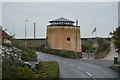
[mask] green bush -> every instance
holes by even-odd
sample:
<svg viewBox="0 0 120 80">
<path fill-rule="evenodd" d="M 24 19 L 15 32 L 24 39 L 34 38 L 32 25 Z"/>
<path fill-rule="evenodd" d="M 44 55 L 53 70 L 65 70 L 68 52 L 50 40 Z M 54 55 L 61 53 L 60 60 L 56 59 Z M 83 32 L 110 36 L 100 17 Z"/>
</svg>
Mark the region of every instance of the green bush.
<svg viewBox="0 0 120 80">
<path fill-rule="evenodd" d="M 21 53 L 21 60 L 24 61 L 30 61 L 31 59 L 30 55 L 24 51 Z"/>
<path fill-rule="evenodd" d="M 110 31 L 110 35 L 112 35 L 113 42 L 116 49 L 117 49 L 117 52 L 120 56 L 120 26 L 118 26 L 115 31 L 111 32 Z"/>
<path fill-rule="evenodd" d="M 93 48 L 92 47 L 93 43 L 90 41 L 82 41 L 82 51 L 85 52 L 92 52 Z"/>
</svg>

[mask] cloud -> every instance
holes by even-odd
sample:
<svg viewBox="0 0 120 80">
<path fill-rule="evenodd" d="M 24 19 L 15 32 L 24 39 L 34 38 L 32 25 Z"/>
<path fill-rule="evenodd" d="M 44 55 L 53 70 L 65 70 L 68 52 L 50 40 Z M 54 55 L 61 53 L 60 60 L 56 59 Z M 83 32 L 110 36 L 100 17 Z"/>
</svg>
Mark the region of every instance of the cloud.
<svg viewBox="0 0 120 80">
<path fill-rule="evenodd" d="M 62 3 L 55 3 L 36 2 L 30 2 L 32 3 L 26 2 L 18 3 L 16 2 L 12 3 L 6 2 L 4 3 L 3 4 L 3 26 L 8 29 L 8 33 L 13 32 L 12 28 L 15 27 L 16 38 L 17 37 L 24 37 L 24 26 L 25 26 L 24 22 L 27 18 L 29 21 L 27 27 L 27 37 L 33 37 L 33 23 L 36 22 L 37 32 L 37 37 L 46 37 L 46 27 L 49 21 L 60 17 L 64 17 L 69 19 L 74 20 L 78 19 L 79 20 L 79 24 L 81 27 L 82 38 L 83 37 L 90 37 L 95 35 L 91 35 L 91 32 L 92 30 L 95 26 L 98 27 L 98 36 L 109 36 L 108 33 L 114 29 L 117 25 L 117 8 L 118 10 L 117 3 L 115 2 L 112 3 L 108 2 L 99 2 L 101 3 L 94 2 L 88 3 L 90 2 L 74 2 L 70 3 L 66 2 Z M 105 30 L 107 31 L 104 31 Z"/>
</svg>

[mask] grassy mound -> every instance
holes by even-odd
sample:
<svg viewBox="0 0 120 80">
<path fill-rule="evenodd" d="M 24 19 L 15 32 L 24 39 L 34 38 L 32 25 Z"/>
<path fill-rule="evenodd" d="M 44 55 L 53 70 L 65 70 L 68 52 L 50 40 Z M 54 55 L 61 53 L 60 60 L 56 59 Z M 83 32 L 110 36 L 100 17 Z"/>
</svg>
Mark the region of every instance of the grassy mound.
<svg viewBox="0 0 120 80">
<path fill-rule="evenodd" d="M 35 78 L 40 79 L 50 79 L 55 80 L 53 79 L 57 80 L 59 77 L 59 66 L 57 62 L 53 61 L 42 61 L 44 62 L 40 62 L 37 66 L 37 68 L 35 74 L 37 74 Z"/>
</svg>

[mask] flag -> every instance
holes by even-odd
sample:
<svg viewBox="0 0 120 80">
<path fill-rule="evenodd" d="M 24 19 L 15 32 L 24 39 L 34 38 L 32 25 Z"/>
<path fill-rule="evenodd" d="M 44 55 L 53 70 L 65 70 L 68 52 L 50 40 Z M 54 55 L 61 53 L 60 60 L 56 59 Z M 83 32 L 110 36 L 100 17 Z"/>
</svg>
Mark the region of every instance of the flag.
<svg viewBox="0 0 120 80">
<path fill-rule="evenodd" d="M 95 27 L 92 32 L 92 35 L 95 31 L 96 33 L 96 27 Z"/>
</svg>

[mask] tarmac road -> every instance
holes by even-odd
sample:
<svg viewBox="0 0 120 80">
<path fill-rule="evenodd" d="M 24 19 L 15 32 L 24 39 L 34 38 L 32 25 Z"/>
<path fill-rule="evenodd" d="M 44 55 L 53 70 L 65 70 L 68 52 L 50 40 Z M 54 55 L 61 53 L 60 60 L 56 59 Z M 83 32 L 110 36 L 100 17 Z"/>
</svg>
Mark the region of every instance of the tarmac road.
<svg viewBox="0 0 120 80">
<path fill-rule="evenodd" d="M 37 58 L 38 62 L 43 61 L 57 61 L 59 63 L 60 71 L 60 78 L 89 78 L 89 80 L 97 80 L 97 78 L 109 78 L 111 80 L 111 79 L 113 80 L 114 78 L 118 80 L 117 77 L 118 79 L 118 73 L 111 69 L 103 66 L 99 66 L 94 64 L 84 62 L 80 60 L 65 58 L 53 55 L 47 54 L 40 52 L 36 52 L 37 56 Z"/>
</svg>

